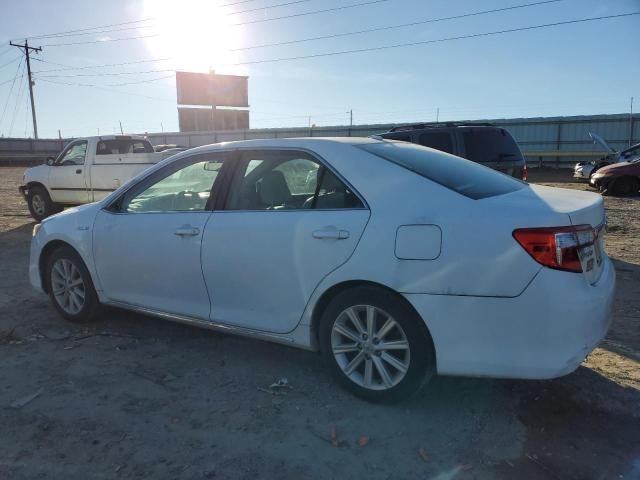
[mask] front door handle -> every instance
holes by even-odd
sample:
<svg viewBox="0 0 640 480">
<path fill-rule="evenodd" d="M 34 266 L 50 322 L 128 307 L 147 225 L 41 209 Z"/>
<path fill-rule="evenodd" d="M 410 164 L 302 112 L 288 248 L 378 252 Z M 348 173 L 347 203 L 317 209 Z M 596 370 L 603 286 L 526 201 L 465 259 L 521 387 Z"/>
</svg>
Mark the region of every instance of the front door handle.
<svg viewBox="0 0 640 480">
<path fill-rule="evenodd" d="M 189 225 L 183 225 L 183 226 L 175 230 L 174 233 L 175 235 L 183 237 L 186 236 L 195 236 L 199 234 L 200 233 L 200 229 L 196 227 L 193 227 Z"/>
<path fill-rule="evenodd" d="M 349 238 L 350 234 L 347 230 L 330 229 L 326 228 L 328 229 L 316 230 L 312 232 L 313 238 L 320 239 L 332 239 L 341 240 Z"/>
<path fill-rule="evenodd" d="M 77 174 L 81 174 L 82 173 L 82 169 L 76 169 L 75 173 Z"/>
</svg>

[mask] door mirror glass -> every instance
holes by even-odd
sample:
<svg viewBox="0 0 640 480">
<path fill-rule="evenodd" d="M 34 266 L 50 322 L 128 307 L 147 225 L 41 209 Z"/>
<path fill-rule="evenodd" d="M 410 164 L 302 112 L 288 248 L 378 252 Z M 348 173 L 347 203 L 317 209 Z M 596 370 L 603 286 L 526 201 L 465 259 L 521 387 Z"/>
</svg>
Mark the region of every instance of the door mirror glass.
<svg viewBox="0 0 640 480">
<path fill-rule="evenodd" d="M 55 161 L 55 158 L 51 156 L 48 156 L 46 160 L 46 165 L 51 166 L 53 166 Z"/>
</svg>

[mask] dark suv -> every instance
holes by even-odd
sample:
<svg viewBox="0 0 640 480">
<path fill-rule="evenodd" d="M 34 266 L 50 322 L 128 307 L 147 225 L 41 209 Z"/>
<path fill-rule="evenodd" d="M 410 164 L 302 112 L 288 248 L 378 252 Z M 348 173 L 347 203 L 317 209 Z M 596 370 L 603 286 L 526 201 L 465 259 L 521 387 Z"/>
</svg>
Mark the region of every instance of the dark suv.
<svg viewBox="0 0 640 480">
<path fill-rule="evenodd" d="M 379 135 L 383 138 L 406 141 L 426 146 L 468 159 L 522 180 L 527 180 L 527 169 L 525 160 L 517 144 L 509 132 L 502 128 L 489 124 L 439 123 L 434 124 L 418 124 L 396 127 L 387 132 Z"/>
</svg>

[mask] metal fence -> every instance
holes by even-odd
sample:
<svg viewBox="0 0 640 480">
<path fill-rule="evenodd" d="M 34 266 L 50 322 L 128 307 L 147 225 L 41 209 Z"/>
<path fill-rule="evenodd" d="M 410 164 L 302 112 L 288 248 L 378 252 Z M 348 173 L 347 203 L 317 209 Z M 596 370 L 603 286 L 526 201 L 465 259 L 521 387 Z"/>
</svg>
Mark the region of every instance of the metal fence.
<svg viewBox="0 0 640 480">
<path fill-rule="evenodd" d="M 588 133 L 595 132 L 605 139 L 614 149 L 621 150 L 634 143 L 640 142 L 640 115 L 614 114 L 609 115 L 483 120 L 475 120 L 479 122 L 489 122 L 506 129 L 513 135 L 527 158 L 528 163 L 532 166 L 570 167 L 576 162 L 604 156 L 603 150 L 592 142 Z M 367 136 L 382 133 L 399 124 L 366 125 L 296 128 L 254 129 L 210 132 L 152 133 L 147 135 L 152 144 L 177 144 L 182 146 L 191 147 L 221 142 L 252 139 L 334 136 Z M 59 151 L 68 140 L 46 140 L 12 139 L 0 138 L 0 162 L 15 163 L 29 159 L 33 162 L 43 161 L 46 157 Z"/>
</svg>

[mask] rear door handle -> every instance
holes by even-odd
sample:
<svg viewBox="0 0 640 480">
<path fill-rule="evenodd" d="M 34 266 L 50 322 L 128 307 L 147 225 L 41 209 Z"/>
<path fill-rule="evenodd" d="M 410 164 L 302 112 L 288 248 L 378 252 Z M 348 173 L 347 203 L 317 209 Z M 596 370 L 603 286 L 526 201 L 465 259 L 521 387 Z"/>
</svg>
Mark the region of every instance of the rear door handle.
<svg viewBox="0 0 640 480">
<path fill-rule="evenodd" d="M 184 237 L 185 236 L 195 236 L 199 234 L 200 233 L 200 229 L 196 227 L 193 227 L 189 225 L 185 225 L 173 231 L 175 235 Z"/>
<path fill-rule="evenodd" d="M 341 240 L 349 238 L 350 234 L 347 230 L 329 229 L 323 229 L 321 230 L 316 230 L 312 232 L 313 238 L 320 239 L 332 239 Z"/>
<path fill-rule="evenodd" d="M 81 174 L 82 173 L 82 169 L 76 169 L 75 173 L 77 174 Z"/>
</svg>

